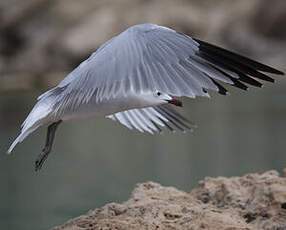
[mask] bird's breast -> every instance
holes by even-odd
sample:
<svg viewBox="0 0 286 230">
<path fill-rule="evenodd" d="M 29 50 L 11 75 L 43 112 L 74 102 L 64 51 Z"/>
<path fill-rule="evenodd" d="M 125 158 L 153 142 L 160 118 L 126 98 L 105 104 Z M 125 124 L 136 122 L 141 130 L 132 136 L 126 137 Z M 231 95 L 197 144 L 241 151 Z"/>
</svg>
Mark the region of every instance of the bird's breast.
<svg viewBox="0 0 286 230">
<path fill-rule="evenodd" d="M 103 99 L 99 101 L 95 102 L 90 102 L 79 105 L 78 107 L 72 110 L 68 110 L 63 113 L 63 117 L 60 119 L 65 120 L 69 120 L 80 119 L 98 116 L 105 116 L 119 112 L 136 108 L 141 108 L 151 106 L 158 104 L 158 102 L 147 100 L 142 96 L 136 95 L 130 95 L 132 96 L 128 96 L 116 97 L 107 99 Z"/>
</svg>

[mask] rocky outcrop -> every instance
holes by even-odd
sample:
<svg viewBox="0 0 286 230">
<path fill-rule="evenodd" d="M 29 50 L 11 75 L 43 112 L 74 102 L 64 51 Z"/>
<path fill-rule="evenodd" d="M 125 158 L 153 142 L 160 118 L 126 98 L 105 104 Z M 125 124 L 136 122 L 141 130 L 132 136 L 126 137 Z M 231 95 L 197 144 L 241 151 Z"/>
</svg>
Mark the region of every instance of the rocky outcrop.
<svg viewBox="0 0 286 230">
<path fill-rule="evenodd" d="M 165 187 L 157 183 L 150 182 L 138 184 L 134 190 L 129 200 L 121 204 L 115 203 L 108 204 L 103 207 L 91 211 L 84 215 L 69 221 L 61 226 L 53 228 L 53 230 L 110 230 L 115 229 L 119 230 L 128 229 L 173 229 L 207 229 L 216 230 L 262 229 L 281 230 L 286 229 L 286 179 L 285 175 L 281 177 L 276 171 L 270 171 L 260 174 L 250 174 L 240 177 L 224 178 L 226 177 L 211 178 L 207 178 L 199 183 L 198 187 L 189 192 L 184 192 L 172 187 Z"/>
</svg>

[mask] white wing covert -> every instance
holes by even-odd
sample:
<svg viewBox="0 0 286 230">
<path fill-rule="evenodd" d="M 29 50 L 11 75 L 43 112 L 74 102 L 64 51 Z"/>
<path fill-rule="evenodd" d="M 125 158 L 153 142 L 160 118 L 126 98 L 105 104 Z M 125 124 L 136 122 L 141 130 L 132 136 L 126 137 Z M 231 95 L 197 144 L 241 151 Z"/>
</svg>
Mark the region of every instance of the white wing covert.
<svg viewBox="0 0 286 230">
<path fill-rule="evenodd" d="M 135 129 L 141 132 L 147 132 L 153 134 L 157 132 L 161 132 L 163 127 L 172 132 L 176 131 L 180 131 L 184 132 L 188 131 L 192 131 L 195 126 L 185 118 L 181 115 L 174 109 L 173 109 L 171 105 L 165 104 L 167 105 L 162 105 L 153 107 L 149 107 L 138 109 L 134 109 L 116 113 L 106 117 L 119 122 L 130 129 Z"/>
</svg>

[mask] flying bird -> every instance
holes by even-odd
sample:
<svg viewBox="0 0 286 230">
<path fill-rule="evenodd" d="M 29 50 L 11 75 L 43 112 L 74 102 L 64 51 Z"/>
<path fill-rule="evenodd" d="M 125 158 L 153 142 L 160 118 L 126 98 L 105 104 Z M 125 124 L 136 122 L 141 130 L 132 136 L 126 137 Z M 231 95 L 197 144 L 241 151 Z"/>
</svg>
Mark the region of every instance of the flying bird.
<svg viewBox="0 0 286 230">
<path fill-rule="evenodd" d="M 185 131 L 193 129 L 193 125 L 172 107 L 177 106 L 183 106 L 180 97 L 196 98 L 196 96 L 209 97 L 209 91 L 214 91 L 224 95 L 228 93 L 223 85 L 228 84 L 244 90 L 248 90 L 248 85 L 259 87 L 263 86 L 260 80 L 274 82 L 274 79 L 267 74 L 283 75 L 283 72 L 232 52 L 192 37 L 169 28 L 153 24 L 141 24 L 133 26 L 106 42 L 70 73 L 55 87 L 40 95 L 34 107 L 21 126 L 21 132 L 9 148 L 8 153 L 12 151 L 17 144 L 21 142 L 30 134 L 43 125 L 48 125 L 45 145 L 35 162 L 35 171 L 39 170 L 51 151 L 56 131 L 59 124 L 69 120 L 90 117 L 103 116 L 119 122 L 130 129 L 151 133 L 161 132 L 162 128 L 172 131 Z"/>
</svg>

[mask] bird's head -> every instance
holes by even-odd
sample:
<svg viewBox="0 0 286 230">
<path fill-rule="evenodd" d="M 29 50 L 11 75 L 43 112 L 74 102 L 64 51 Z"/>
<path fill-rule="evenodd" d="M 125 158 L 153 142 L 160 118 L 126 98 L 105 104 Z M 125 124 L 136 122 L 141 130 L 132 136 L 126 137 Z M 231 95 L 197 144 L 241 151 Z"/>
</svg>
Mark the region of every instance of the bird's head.
<svg viewBox="0 0 286 230">
<path fill-rule="evenodd" d="M 182 102 L 176 98 L 172 96 L 170 96 L 170 95 L 159 91 L 155 91 L 154 93 L 154 97 L 157 98 L 155 99 L 161 102 L 161 104 L 168 103 L 178 106 L 182 107 Z"/>
</svg>

